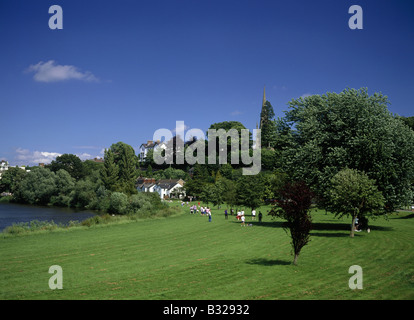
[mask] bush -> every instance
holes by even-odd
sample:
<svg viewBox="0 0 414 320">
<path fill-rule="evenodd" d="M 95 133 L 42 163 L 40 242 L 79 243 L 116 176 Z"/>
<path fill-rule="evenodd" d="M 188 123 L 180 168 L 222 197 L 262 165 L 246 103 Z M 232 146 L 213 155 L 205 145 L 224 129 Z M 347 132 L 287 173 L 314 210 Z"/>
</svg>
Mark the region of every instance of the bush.
<svg viewBox="0 0 414 320">
<path fill-rule="evenodd" d="M 130 198 L 130 208 L 132 213 L 138 213 L 139 210 L 144 209 L 150 210 L 152 207 L 152 205 L 150 201 L 151 199 L 148 197 L 147 197 L 145 193 L 141 193 L 133 195 Z"/>
<path fill-rule="evenodd" d="M 129 205 L 128 196 L 123 193 L 119 192 L 115 192 L 111 194 L 108 212 L 111 213 L 117 214 L 121 214 L 123 215 L 128 213 Z"/>
</svg>

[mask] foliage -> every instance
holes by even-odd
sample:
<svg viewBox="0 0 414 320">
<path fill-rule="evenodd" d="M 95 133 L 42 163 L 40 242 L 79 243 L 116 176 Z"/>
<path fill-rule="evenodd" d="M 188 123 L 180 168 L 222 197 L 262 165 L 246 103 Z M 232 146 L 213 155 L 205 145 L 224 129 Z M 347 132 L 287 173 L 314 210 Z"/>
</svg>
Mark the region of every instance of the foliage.
<svg viewBox="0 0 414 320">
<path fill-rule="evenodd" d="M 410 116 L 412 117 L 400 117 L 400 120 L 409 127 L 413 130 L 414 130 L 414 116 Z"/>
<path fill-rule="evenodd" d="M 61 206 L 69 206 L 71 201 L 71 197 L 70 196 L 75 186 L 75 180 L 67 171 L 63 169 L 59 169 L 55 175 L 56 189 L 56 194 L 51 197 L 50 201 L 52 205 Z"/>
<path fill-rule="evenodd" d="M 128 196 L 123 193 L 119 192 L 115 192 L 111 194 L 110 199 L 110 203 L 108 212 L 110 213 L 119 214 L 124 215 L 122 214 L 127 214 L 128 210 L 128 204 L 129 204 L 128 200 Z"/>
<path fill-rule="evenodd" d="M 32 169 L 19 184 L 19 188 L 16 191 L 14 195 L 14 199 L 20 202 L 31 204 L 42 205 L 47 205 L 49 202 L 51 197 L 57 193 L 56 181 L 56 177 L 55 173 L 46 168 L 38 167 Z"/>
<path fill-rule="evenodd" d="M 118 182 L 119 178 L 118 173 L 119 173 L 119 169 L 115 162 L 115 158 L 112 149 L 105 149 L 104 158 L 104 166 L 101 170 L 100 172 L 101 174 L 101 178 L 106 189 L 112 191 L 116 191 L 118 187 Z"/>
<path fill-rule="evenodd" d="M 261 136 L 261 144 L 262 148 L 274 147 L 276 136 L 276 128 L 275 123 L 273 120 L 274 116 L 275 116 L 273 108 L 270 102 L 266 101 L 262 108 L 260 115 L 261 123 L 260 122 Z"/>
<path fill-rule="evenodd" d="M 71 197 L 70 206 L 80 208 L 89 208 L 88 206 L 90 203 L 95 201 L 96 197 L 96 193 L 94 189 L 94 187 L 95 187 L 93 183 L 90 179 L 85 179 L 87 180 L 82 180 L 78 181 L 74 187 L 73 191 L 71 193 Z"/>
<path fill-rule="evenodd" d="M 10 167 L 8 170 L 2 173 L 0 181 L 0 193 L 3 192 L 9 192 L 13 193 L 18 190 L 18 188 L 20 183 L 24 178 L 26 174 L 26 171 L 21 169 L 17 167 Z"/>
<path fill-rule="evenodd" d="M 189 176 L 184 170 L 180 169 L 176 169 L 172 167 L 165 168 L 167 169 L 157 171 L 154 175 L 153 173 L 154 178 L 159 179 L 183 179 L 184 181 L 188 179 Z M 146 175 L 149 177 L 150 177 L 148 174 Z"/>
<path fill-rule="evenodd" d="M 245 175 L 240 177 L 237 181 L 236 187 L 237 199 L 237 204 L 243 206 L 247 207 L 252 209 L 257 208 L 263 204 L 265 187 L 263 175 L 259 174 L 260 175 Z"/>
<path fill-rule="evenodd" d="M 286 149 L 283 154 L 284 162 L 284 168 L 295 180 L 303 180 L 317 192 L 320 196 L 324 196 L 329 188 L 331 178 L 340 170 L 347 167 L 363 171 L 372 179 L 376 180 L 379 189 L 383 194 L 386 203 L 387 211 L 395 210 L 398 206 L 407 204 L 412 198 L 411 182 L 414 175 L 414 132 L 395 117 L 387 111 L 388 98 L 379 93 L 368 95 L 367 89 L 347 89 L 340 93 L 327 93 L 321 96 L 317 95 L 292 100 L 289 104 L 291 109 L 286 113 L 286 121 L 291 124 L 291 148 Z"/>
<path fill-rule="evenodd" d="M 348 216 L 352 217 L 351 231 L 350 236 L 353 237 L 355 229 L 355 220 L 357 217 L 361 219 L 381 213 L 384 209 L 384 198 L 375 184 L 375 181 L 369 178 L 364 172 L 360 172 L 357 170 L 346 168 L 337 173 L 331 180 L 332 186 L 329 195 L 329 210 L 339 217 Z"/>
<path fill-rule="evenodd" d="M 57 158 L 50 163 L 52 164 L 45 166 L 55 173 L 61 169 L 63 169 L 69 173 L 72 178 L 78 180 L 86 176 L 86 171 L 84 168 L 83 163 L 79 157 L 73 154 L 63 154 L 63 155 L 56 157 Z"/>
<path fill-rule="evenodd" d="M 289 230 L 292 242 L 291 241 L 294 253 L 294 259 L 293 263 L 297 265 L 297 259 L 301 250 L 310 240 L 310 231 L 312 227 L 312 220 L 310 214 L 310 209 L 312 202 L 312 198 L 313 194 L 307 185 L 303 182 L 296 182 L 292 183 L 288 182 L 281 190 L 277 190 L 280 194 L 281 198 L 277 199 L 276 202 L 277 206 L 272 208 L 269 214 L 275 217 L 281 218 L 285 220 L 284 226 L 285 230 Z"/>
<path fill-rule="evenodd" d="M 215 151 L 216 157 L 216 163 L 219 164 L 220 146 L 225 144 L 226 151 L 227 163 L 231 164 L 232 155 L 233 151 L 232 144 L 233 143 L 235 148 L 237 145 L 238 153 L 236 155 L 240 162 L 240 157 L 241 157 L 240 153 L 242 144 L 241 145 L 242 139 L 242 130 L 245 130 L 246 128 L 243 124 L 237 121 L 225 121 L 223 122 L 215 123 L 210 126 L 209 130 L 216 130 L 218 134 L 220 129 L 225 131 L 226 134 L 228 134 L 227 141 L 223 141 L 218 138 L 220 137 L 215 137 L 216 147 Z M 230 136 L 231 130 L 236 130 L 237 132 L 238 145 L 235 144 L 235 141 L 232 141 L 231 134 Z M 251 136 L 251 132 L 249 132 L 249 140 L 248 144 L 250 148 L 253 143 Z M 209 143 L 214 139 L 209 136 Z M 208 130 L 207 134 L 208 137 Z"/>
</svg>

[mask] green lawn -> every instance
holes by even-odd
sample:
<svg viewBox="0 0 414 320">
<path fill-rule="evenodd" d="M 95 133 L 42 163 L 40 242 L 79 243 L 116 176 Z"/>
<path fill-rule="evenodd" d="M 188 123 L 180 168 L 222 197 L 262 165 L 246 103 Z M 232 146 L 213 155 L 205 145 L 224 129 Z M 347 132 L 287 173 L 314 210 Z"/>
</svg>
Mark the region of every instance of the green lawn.
<svg viewBox="0 0 414 320">
<path fill-rule="evenodd" d="M 183 214 L 173 217 L 84 229 L 80 228 L 70 230 L 0 238 L 0 299 L 169 299 L 233 299 L 237 300 L 258 299 L 414 299 L 414 214 L 402 213 L 392 216 L 389 220 L 379 219 L 371 223 L 371 233 L 359 232 L 353 239 L 349 238 L 349 221 L 336 219 L 322 211 L 312 210 L 314 226 L 310 243 L 302 249 L 297 266 L 292 265 L 290 238 L 281 227 L 281 221 L 266 216 L 266 208 L 262 208 L 264 219 L 261 225 L 247 217 L 247 223 L 253 223 L 253 227 L 241 227 L 233 215 L 224 220 L 223 210 L 213 210 L 213 219 L 210 224 L 207 218 L 189 214 L 187 207 Z M 363 290 L 350 290 L 348 283 L 350 276 L 348 270 L 351 265 L 360 265 L 363 270 Z M 47 284 L 51 275 L 48 271 L 51 265 L 60 265 L 63 270 L 63 290 L 51 290 Z"/>
</svg>

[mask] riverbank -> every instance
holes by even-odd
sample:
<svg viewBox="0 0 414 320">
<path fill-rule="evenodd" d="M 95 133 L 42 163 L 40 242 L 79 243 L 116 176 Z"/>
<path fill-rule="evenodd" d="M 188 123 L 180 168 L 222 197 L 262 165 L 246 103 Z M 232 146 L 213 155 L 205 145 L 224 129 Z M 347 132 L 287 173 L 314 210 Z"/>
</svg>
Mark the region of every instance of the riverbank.
<svg viewBox="0 0 414 320">
<path fill-rule="evenodd" d="M 104 212 L 100 212 L 87 210 L 77 210 L 69 208 L 53 207 L 35 206 L 11 203 L 0 203 L 0 233 L 3 237 L 33 233 L 66 230 L 77 228 L 87 228 L 111 224 L 121 224 L 149 218 L 154 218 L 167 217 L 176 214 L 180 211 L 175 206 L 169 205 L 165 205 L 154 210 L 140 210 L 133 214 L 121 215 L 109 214 Z"/>
</svg>

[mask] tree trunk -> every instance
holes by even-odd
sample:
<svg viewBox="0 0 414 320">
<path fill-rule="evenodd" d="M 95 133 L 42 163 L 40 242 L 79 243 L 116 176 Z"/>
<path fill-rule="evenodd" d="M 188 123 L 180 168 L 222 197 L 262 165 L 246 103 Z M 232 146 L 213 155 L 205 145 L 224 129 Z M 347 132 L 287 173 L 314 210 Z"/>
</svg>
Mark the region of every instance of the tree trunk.
<svg viewBox="0 0 414 320">
<path fill-rule="evenodd" d="M 356 216 L 353 216 L 352 221 L 351 230 L 350 237 L 352 237 L 353 239 L 355 231 L 355 226 Z"/>
<path fill-rule="evenodd" d="M 296 265 L 297 265 L 298 254 L 295 253 L 294 258 L 293 264 Z"/>
</svg>

